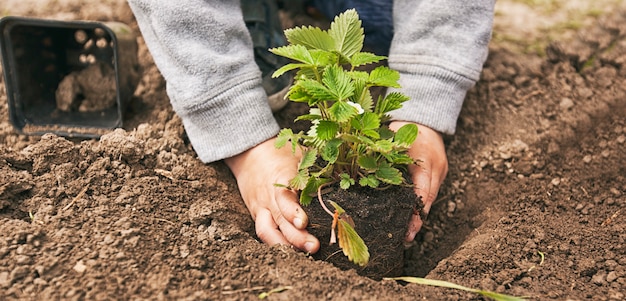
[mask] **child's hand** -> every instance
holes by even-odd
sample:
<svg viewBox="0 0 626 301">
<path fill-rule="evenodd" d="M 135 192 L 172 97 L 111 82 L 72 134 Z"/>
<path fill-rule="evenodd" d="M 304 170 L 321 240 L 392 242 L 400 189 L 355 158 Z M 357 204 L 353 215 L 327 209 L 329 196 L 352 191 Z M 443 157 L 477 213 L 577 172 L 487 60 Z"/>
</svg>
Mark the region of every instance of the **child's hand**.
<svg viewBox="0 0 626 301">
<path fill-rule="evenodd" d="M 422 125 L 418 125 L 419 132 L 417 138 L 413 143 L 409 151 L 409 155 L 420 163 L 416 165 L 409 165 L 409 171 L 411 174 L 412 180 L 415 185 L 415 194 L 421 196 L 425 206 L 422 215 L 427 215 L 431 207 L 437 196 L 441 184 L 444 180 L 448 171 L 448 163 L 445 148 L 441 134 L 434 130 Z M 409 224 L 409 228 L 405 240 L 407 242 L 412 242 L 424 223 L 418 215 L 413 215 Z M 408 122 L 393 121 L 390 125 L 391 130 L 396 130 Z"/>
</svg>

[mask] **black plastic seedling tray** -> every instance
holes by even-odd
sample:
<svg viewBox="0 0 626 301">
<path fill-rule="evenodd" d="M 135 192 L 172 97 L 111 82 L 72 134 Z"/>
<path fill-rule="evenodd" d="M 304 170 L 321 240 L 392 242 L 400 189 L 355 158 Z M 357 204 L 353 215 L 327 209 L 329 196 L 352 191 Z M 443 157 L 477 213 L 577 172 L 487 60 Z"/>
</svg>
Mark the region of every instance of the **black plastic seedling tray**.
<svg viewBox="0 0 626 301">
<path fill-rule="evenodd" d="M 131 99 L 140 77 L 137 59 L 137 46 L 136 37 L 127 25 L 115 22 L 105 23 L 86 21 L 62 21 L 8 16 L 0 19 L 0 47 L 10 120 L 15 129 L 20 133 L 32 135 L 40 135 L 48 133 L 71 137 L 97 137 L 115 128 L 122 126 L 125 108 Z M 100 64 L 116 74 L 108 83 L 113 83 L 115 101 L 108 107 L 94 110 L 60 109 L 57 103 L 57 90 L 63 79 L 71 73 L 76 74 L 94 64 Z"/>
</svg>

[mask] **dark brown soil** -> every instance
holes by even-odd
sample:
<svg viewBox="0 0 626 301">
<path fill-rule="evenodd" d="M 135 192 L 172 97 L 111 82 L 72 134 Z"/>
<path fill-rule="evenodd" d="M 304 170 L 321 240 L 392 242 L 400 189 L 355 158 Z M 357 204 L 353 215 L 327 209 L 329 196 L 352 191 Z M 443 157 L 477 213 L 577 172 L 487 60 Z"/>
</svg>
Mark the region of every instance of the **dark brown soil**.
<svg viewBox="0 0 626 301">
<path fill-rule="evenodd" d="M 235 180 L 223 163 L 201 164 L 187 140 L 181 123 L 170 107 L 163 81 L 140 37 L 139 59 L 144 72 L 123 127 L 96 140 L 76 140 L 47 135 L 39 138 L 14 134 L 5 105 L 0 106 L 0 300 L 164 300 L 256 300 L 259 293 L 285 288 L 269 298 L 275 300 L 482 300 L 474 294 L 454 290 L 374 280 L 284 247 L 263 245 L 254 235 L 253 223 L 237 191 Z M 588 14 L 575 30 L 546 31 L 551 47 L 522 48 L 506 36 L 522 28 L 508 25 L 515 24 L 512 11 L 518 12 L 528 29 L 543 21 L 559 18 L 566 10 L 542 14 L 518 1 L 502 0 L 499 5 L 511 5 L 496 15 L 497 25 L 489 56 L 480 82 L 468 93 L 455 136 L 447 138 L 450 171 L 426 223 L 407 255 L 404 274 L 451 281 L 462 285 L 542 300 L 624 300 L 626 288 L 626 118 L 626 2 L 610 1 L 600 9 Z M 90 1 L 7 1 L 0 3 L 0 13 L 64 19 L 117 20 L 138 28 L 124 0 Z M 3 81 L 0 90 L 0 103 L 7 103 Z M 568 1 L 582 5 L 596 1 Z"/>
<path fill-rule="evenodd" d="M 320 240 L 321 246 L 319 251 L 312 256 L 316 259 L 327 261 L 344 270 L 355 269 L 360 275 L 380 280 L 384 277 L 395 277 L 403 275 L 404 253 L 404 238 L 407 231 L 409 221 L 414 211 L 419 212 L 424 206 L 410 187 L 400 186 L 393 186 L 383 190 L 377 190 L 355 186 L 346 191 L 335 186 L 330 187 L 331 191 L 321 196 L 327 207 L 332 211 L 332 207 L 328 202 L 333 201 L 338 203 L 354 223 L 354 228 L 363 240 L 367 246 L 370 257 L 368 264 L 362 267 L 351 262 L 342 252 L 337 243 L 329 244 L 333 217 L 324 211 L 316 197 L 304 210 L 310 218 L 309 232 L 314 235 Z"/>
</svg>

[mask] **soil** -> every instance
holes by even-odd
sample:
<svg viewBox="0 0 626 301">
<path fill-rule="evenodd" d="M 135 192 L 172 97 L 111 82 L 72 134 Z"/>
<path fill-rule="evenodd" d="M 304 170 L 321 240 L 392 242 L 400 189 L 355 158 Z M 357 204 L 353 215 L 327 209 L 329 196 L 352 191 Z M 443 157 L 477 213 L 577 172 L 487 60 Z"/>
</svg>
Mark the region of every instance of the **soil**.
<svg viewBox="0 0 626 301">
<path fill-rule="evenodd" d="M 375 190 L 366 187 L 354 186 L 348 190 L 340 189 L 337 184 L 326 189 L 328 191 L 321 196 L 327 207 L 333 210 L 328 201 L 334 201 L 345 210 L 345 214 L 338 218 L 351 222 L 353 227 L 367 246 L 370 258 L 366 266 L 359 266 L 351 261 L 345 256 L 337 243 L 329 244 L 331 237 L 331 226 L 334 218 L 324 211 L 317 197 L 313 199 L 310 205 L 303 207 L 310 220 L 308 231 L 320 240 L 320 249 L 317 253 L 313 254 L 313 258 L 327 261 L 343 270 L 354 269 L 360 275 L 380 280 L 384 277 L 398 277 L 404 275 L 403 269 L 404 261 L 404 239 L 412 214 L 420 212 L 424 205 L 409 186 L 389 186 L 384 189 Z M 339 234 L 339 229 L 334 233 Z"/>
<path fill-rule="evenodd" d="M 454 136 L 446 139 L 450 171 L 426 223 L 412 247 L 406 250 L 405 276 L 422 276 L 539 300 L 623 300 L 626 289 L 626 119 L 626 2 L 613 0 L 585 1 L 528 1 L 498 0 L 494 36 L 481 80 L 468 94 Z M 181 123 L 169 104 L 163 81 L 140 37 L 139 60 L 144 73 L 122 128 L 96 139 L 75 140 L 49 135 L 40 137 L 14 134 L 5 104 L 0 109 L 0 300 L 109 300 L 113 299 L 188 300 L 255 300 L 260 293 L 278 290 L 268 298 L 275 300 L 312 299 L 339 300 L 482 300 L 477 295 L 461 291 L 370 279 L 282 246 L 266 246 L 254 236 L 253 223 L 237 191 L 235 180 L 223 163 L 201 164 L 190 146 Z M 89 1 L 69 0 L 59 1 L 9 0 L 0 4 L 2 14 L 62 19 L 114 20 L 137 26 L 124 0 Z M 0 102 L 6 103 L 6 91 L 2 82 Z"/>
</svg>

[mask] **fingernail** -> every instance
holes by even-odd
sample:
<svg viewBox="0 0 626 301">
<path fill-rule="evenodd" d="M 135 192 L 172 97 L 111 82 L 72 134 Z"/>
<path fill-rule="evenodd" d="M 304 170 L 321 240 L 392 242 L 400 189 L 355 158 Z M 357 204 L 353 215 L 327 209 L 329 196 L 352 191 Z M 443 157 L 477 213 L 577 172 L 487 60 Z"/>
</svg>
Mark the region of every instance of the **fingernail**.
<svg viewBox="0 0 626 301">
<path fill-rule="evenodd" d="M 304 247 L 307 252 L 311 253 L 313 252 L 315 247 L 315 243 L 309 241 L 304 244 Z"/>
<path fill-rule="evenodd" d="M 302 219 L 298 217 L 294 218 L 293 222 L 295 227 L 299 229 L 301 229 L 305 227 L 304 223 Z"/>
</svg>

